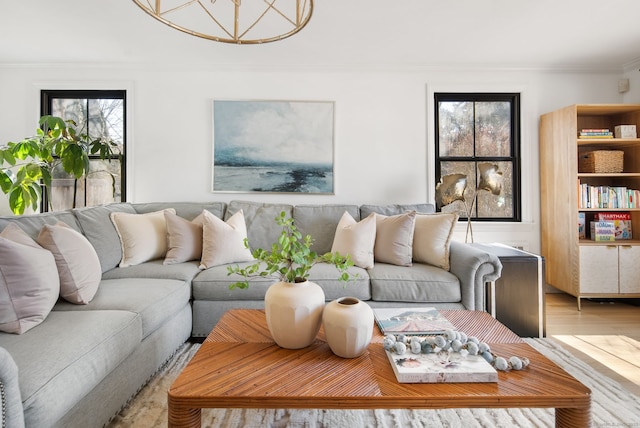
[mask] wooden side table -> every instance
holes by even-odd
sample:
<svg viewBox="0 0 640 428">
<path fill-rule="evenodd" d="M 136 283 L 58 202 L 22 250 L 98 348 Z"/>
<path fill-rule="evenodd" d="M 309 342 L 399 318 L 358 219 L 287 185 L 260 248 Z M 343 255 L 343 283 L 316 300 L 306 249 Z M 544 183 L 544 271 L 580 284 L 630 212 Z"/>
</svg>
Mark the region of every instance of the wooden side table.
<svg viewBox="0 0 640 428">
<path fill-rule="evenodd" d="M 487 284 L 487 311 L 521 337 L 544 337 L 546 333 L 545 286 L 544 260 L 541 256 L 498 243 L 472 243 L 471 245 L 493 254 L 499 258 L 503 266 L 501 277 L 493 283 Z"/>
</svg>

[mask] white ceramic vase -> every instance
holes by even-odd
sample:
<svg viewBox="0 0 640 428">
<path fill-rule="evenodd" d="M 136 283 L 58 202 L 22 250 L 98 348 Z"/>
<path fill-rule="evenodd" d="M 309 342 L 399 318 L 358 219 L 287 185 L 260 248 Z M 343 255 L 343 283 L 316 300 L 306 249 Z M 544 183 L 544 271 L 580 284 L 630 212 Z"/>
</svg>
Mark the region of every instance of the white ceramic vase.
<svg viewBox="0 0 640 428">
<path fill-rule="evenodd" d="M 344 358 L 354 358 L 363 354 L 367 349 L 372 337 L 374 322 L 374 315 L 372 310 L 368 304 L 354 297 L 343 297 L 333 301 L 326 305 L 323 314 L 323 325 L 327 341 L 333 353 Z"/>
<path fill-rule="evenodd" d="M 315 339 L 319 331 L 322 321 L 322 315 L 325 304 L 324 292 L 320 286 L 310 281 L 305 281 L 298 283 L 278 282 L 271 285 L 265 295 L 265 309 L 267 324 L 273 338 L 280 347 L 288 349 L 299 349 L 309 346 Z"/>
</svg>

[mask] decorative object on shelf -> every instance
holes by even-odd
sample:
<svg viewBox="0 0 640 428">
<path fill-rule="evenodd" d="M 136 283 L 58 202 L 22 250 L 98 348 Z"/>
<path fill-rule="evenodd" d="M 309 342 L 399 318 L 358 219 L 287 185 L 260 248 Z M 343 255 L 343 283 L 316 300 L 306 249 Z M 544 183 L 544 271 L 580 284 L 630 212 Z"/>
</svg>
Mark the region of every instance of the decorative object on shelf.
<svg viewBox="0 0 640 428">
<path fill-rule="evenodd" d="M 624 158 L 624 151 L 620 150 L 597 150 L 589 152 L 583 153 L 579 156 L 578 171 L 582 173 L 619 173 L 623 172 Z"/>
<path fill-rule="evenodd" d="M 358 357 L 366 351 L 373 335 L 374 316 L 371 307 L 366 303 L 354 297 L 342 297 L 331 302 L 325 306 L 322 319 L 327 342 L 333 353 L 344 358 L 353 358 Z"/>
<path fill-rule="evenodd" d="M 53 116 L 42 116 L 39 120 L 39 127 L 36 136 L 26 138 L 18 142 L 10 142 L 0 148 L 0 188 L 8 197 L 10 209 L 16 214 L 23 214 L 27 207 L 37 211 L 42 197 L 42 186 L 44 186 L 50 204 L 51 197 L 52 173 L 57 166 L 61 166 L 64 171 L 74 177 L 75 181 L 72 209 L 76 207 L 76 194 L 77 180 L 90 173 L 89 155 L 99 154 L 101 159 L 108 159 L 117 149 L 117 145 L 111 140 L 100 138 L 93 138 L 76 130 L 76 123 L 72 120 L 67 120 Z"/>
<path fill-rule="evenodd" d="M 265 312 L 269 329 L 276 343 L 285 349 L 299 349 L 310 345 L 316 337 L 322 323 L 322 313 L 325 303 L 323 289 L 308 280 L 310 269 L 316 264 L 321 262 L 333 264 L 340 273 L 339 280 L 346 282 L 352 279 L 348 269 L 354 265 L 349 256 L 343 256 L 338 253 L 327 253 L 319 255 L 311 250 L 313 240 L 310 235 L 302 236 L 294 224 L 294 220 L 283 211 L 275 219 L 276 223 L 283 228 L 277 243 L 273 244 L 270 252 L 260 248 L 251 251 L 256 263 L 243 267 L 237 265 L 228 267 L 228 275 L 237 274 L 245 277 L 245 280 L 231 284 L 229 289 L 240 288 L 249 288 L 249 279 L 276 276 L 281 280 L 270 286 L 265 295 Z M 249 241 L 245 239 L 245 246 L 249 249 Z"/>
<path fill-rule="evenodd" d="M 443 335 L 427 336 L 385 335 L 383 345 L 398 380 L 402 383 L 440 383 L 463 382 L 498 382 L 496 371 L 522 370 L 529 366 L 530 362 L 528 358 L 513 356 L 508 359 L 497 355 L 491 351 L 490 346 L 474 337 L 468 337 L 465 333 L 448 329 Z"/>
<path fill-rule="evenodd" d="M 435 199 L 438 210 L 447 205 L 459 200 L 464 203 L 467 219 L 467 226 L 465 236 L 465 243 L 469 241 L 474 243 L 471 218 L 477 199 L 478 193 L 483 190 L 488 191 L 494 195 L 498 196 L 502 192 L 503 180 L 503 176 L 497 165 L 489 163 L 479 163 L 477 167 L 478 171 L 478 184 L 468 204 L 464 196 L 467 186 L 467 176 L 463 174 L 452 174 L 444 176 L 436 186 L 436 195 Z"/>
<path fill-rule="evenodd" d="M 208 0 L 195 2 L 190 0 L 169 1 L 156 0 L 151 2 L 143 0 L 133 0 L 136 4 L 152 17 L 173 28 L 191 35 L 219 42 L 238 44 L 257 44 L 271 42 L 284 39 L 298 32 L 305 27 L 312 15 L 314 0 L 282 0 L 277 4 L 273 1 Z"/>
</svg>

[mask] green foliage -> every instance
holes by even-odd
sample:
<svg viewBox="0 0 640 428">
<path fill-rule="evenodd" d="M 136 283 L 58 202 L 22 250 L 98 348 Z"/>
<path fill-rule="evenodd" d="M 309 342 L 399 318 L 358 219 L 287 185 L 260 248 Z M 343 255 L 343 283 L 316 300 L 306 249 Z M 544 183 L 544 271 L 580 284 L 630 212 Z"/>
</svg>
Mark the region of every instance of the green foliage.
<svg viewBox="0 0 640 428">
<path fill-rule="evenodd" d="M 42 198 L 42 185 L 50 192 L 52 172 L 57 165 L 61 165 L 64 171 L 78 180 L 89 172 L 89 154 L 100 154 L 101 159 L 106 159 L 112 156 L 117 147 L 113 141 L 104 139 L 91 139 L 87 134 L 78 134 L 75 121 L 52 116 L 42 116 L 39 121 L 39 126 L 36 136 L 26 138 L 18 142 L 10 142 L 0 148 L 0 188 L 9 198 L 9 206 L 15 214 L 23 214 L 27 207 L 37 210 L 39 202 Z"/>
<path fill-rule="evenodd" d="M 338 253 L 328 253 L 320 255 L 310 249 L 314 241 L 310 235 L 302 236 L 294 224 L 294 219 L 286 217 L 284 210 L 275 219 L 276 223 L 283 228 L 277 243 L 272 244 L 271 251 L 258 248 L 251 252 L 257 262 L 249 266 L 242 268 L 238 265 L 228 267 L 228 275 L 237 274 L 243 276 L 245 280 L 231 284 L 230 289 L 238 288 L 245 289 L 249 287 L 249 279 L 254 278 L 272 276 L 278 277 L 282 281 L 293 283 L 308 280 L 310 270 L 316 263 L 323 262 L 333 264 L 340 273 L 339 280 L 347 282 L 352 278 L 347 269 L 355 265 L 349 255 L 343 257 Z M 246 238 L 244 245 L 249 248 L 248 242 Z"/>
</svg>

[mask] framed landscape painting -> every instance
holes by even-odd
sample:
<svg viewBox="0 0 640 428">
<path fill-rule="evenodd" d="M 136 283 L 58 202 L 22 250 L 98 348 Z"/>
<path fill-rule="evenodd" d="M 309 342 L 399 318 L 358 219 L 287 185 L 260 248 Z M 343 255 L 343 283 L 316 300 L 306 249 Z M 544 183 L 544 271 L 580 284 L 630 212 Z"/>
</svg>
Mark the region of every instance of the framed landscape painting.
<svg viewBox="0 0 640 428">
<path fill-rule="evenodd" d="M 213 175 L 212 191 L 217 192 L 257 192 L 327 194 L 334 194 L 334 102 L 324 101 L 215 101 L 213 105 Z"/>
</svg>

